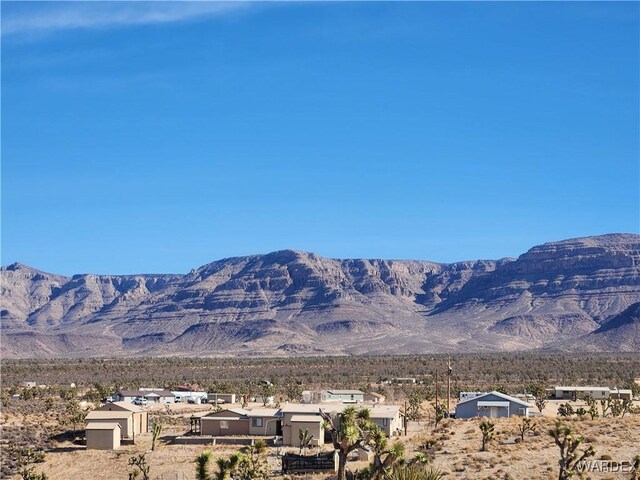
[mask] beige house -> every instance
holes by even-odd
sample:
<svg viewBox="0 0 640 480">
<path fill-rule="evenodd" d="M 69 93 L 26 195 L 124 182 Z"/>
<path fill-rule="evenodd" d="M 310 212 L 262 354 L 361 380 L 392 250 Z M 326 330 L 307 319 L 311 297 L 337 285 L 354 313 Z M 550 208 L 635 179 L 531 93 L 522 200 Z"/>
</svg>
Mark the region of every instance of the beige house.
<svg viewBox="0 0 640 480">
<path fill-rule="evenodd" d="M 120 448 L 121 428 L 120 424 L 115 422 L 88 422 L 85 428 L 86 436 L 86 449 L 107 450 L 116 450 Z"/>
<path fill-rule="evenodd" d="M 364 393 L 364 402 L 366 403 L 377 404 L 384 403 L 386 399 L 387 398 L 383 395 L 375 392 L 371 392 L 367 393 Z"/>
<path fill-rule="evenodd" d="M 280 435 L 279 423 L 281 415 L 279 409 L 271 408 L 258 408 L 247 411 L 247 416 L 249 419 L 249 434 L 257 436 L 271 436 Z"/>
<path fill-rule="evenodd" d="M 249 435 L 250 421 L 248 415 L 248 411 L 239 408 L 235 409 L 222 410 L 218 412 L 213 412 L 200 417 L 200 430 L 202 435 L 224 436 Z"/>
<path fill-rule="evenodd" d="M 300 431 L 309 430 L 313 437 L 310 445 L 317 446 L 325 445 L 325 431 L 323 427 L 323 419 L 320 415 L 320 410 L 326 413 L 338 413 L 350 406 L 342 403 L 326 404 L 286 404 L 279 409 L 273 408 L 258 408 L 250 410 L 246 410 L 239 408 L 230 408 L 216 412 L 212 412 L 200 417 L 200 431 L 201 435 L 224 436 L 282 436 L 282 444 L 286 446 L 299 447 L 299 439 Z M 390 405 L 374 405 L 365 407 L 370 411 L 371 421 L 380 427 L 388 437 L 402 434 L 403 425 L 399 407 Z"/>
<path fill-rule="evenodd" d="M 88 413 L 85 420 L 90 423 L 118 423 L 120 426 L 120 432 L 121 438 L 131 438 L 139 434 L 148 433 L 148 413 L 138 407 L 127 402 L 117 402 L 113 403 L 108 403 Z"/>
<path fill-rule="evenodd" d="M 381 428 L 389 438 L 393 436 L 401 435 L 403 428 L 403 419 L 400 413 L 400 407 L 388 405 L 382 406 L 378 405 L 370 408 L 370 420 Z"/>
</svg>

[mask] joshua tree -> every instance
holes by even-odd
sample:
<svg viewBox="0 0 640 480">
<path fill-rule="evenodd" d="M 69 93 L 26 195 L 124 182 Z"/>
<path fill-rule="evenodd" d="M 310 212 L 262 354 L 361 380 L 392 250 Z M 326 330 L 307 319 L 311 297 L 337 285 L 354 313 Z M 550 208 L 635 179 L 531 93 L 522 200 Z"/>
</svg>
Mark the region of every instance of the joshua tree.
<svg viewBox="0 0 640 480">
<path fill-rule="evenodd" d="M 520 434 L 521 440 L 524 441 L 524 437 L 527 432 L 535 432 L 535 431 L 537 427 L 535 423 L 530 419 L 523 416 L 521 424 L 518 427 L 518 431 Z"/>
<path fill-rule="evenodd" d="M 571 428 L 563 425 L 561 421 L 557 420 L 554 428 L 549 430 L 549 435 L 553 437 L 556 445 L 560 448 L 559 473 L 558 480 L 568 480 L 575 476 L 582 476 L 578 466 L 586 459 L 596 454 L 594 447 L 590 445 L 587 449 L 582 452 L 578 451 L 580 444 L 584 442 L 583 436 L 574 436 Z"/>
<path fill-rule="evenodd" d="M 612 402 L 611 398 L 606 398 L 608 399 L 604 399 L 600 400 L 600 402 L 602 410 L 602 417 L 605 418 L 610 410 L 612 406 Z"/>
<path fill-rule="evenodd" d="M 83 423 L 86 416 L 86 413 L 81 409 L 80 405 L 77 400 L 74 398 L 67 402 L 66 415 L 67 415 L 66 420 L 67 423 L 72 425 L 73 429 L 74 438 L 77 432 L 77 426 L 82 423 Z"/>
<path fill-rule="evenodd" d="M 408 408 L 406 414 L 406 418 L 409 420 L 419 420 L 422 416 L 421 407 L 424 396 L 421 391 L 412 391 L 408 396 Z"/>
<path fill-rule="evenodd" d="M 340 413 L 330 414 L 326 413 L 321 410 L 320 414 L 324 420 L 324 427 L 326 431 L 330 433 L 333 446 L 338 453 L 339 461 L 337 480 L 345 480 L 346 472 L 346 463 L 348 455 L 355 450 L 371 444 L 372 440 L 372 435 L 375 431 L 375 426 L 370 420 L 370 412 L 367 408 L 357 409 L 354 407 L 348 407 Z"/>
<path fill-rule="evenodd" d="M 388 477 L 389 473 L 399 462 L 403 461 L 405 452 L 405 448 L 404 444 L 400 442 L 396 442 L 389 447 L 386 435 L 377 425 L 373 425 L 370 431 L 370 443 L 374 450 L 374 458 L 373 463 L 370 469 L 370 479 L 376 480 Z"/>
<path fill-rule="evenodd" d="M 574 411 L 572 407 L 569 403 L 564 403 L 558 406 L 558 415 L 562 417 L 569 417 L 573 415 Z"/>
<path fill-rule="evenodd" d="M 634 458 L 631 463 L 631 467 L 632 471 L 631 480 L 640 480 L 640 454 L 639 454 L 634 457 Z"/>
<path fill-rule="evenodd" d="M 242 452 L 239 456 L 239 462 L 233 476 L 234 480 L 256 480 L 267 479 L 269 475 L 267 462 L 263 455 L 267 448 L 265 440 L 256 440 L 254 444 L 244 448 Z"/>
<path fill-rule="evenodd" d="M 300 454 L 304 454 L 306 449 L 307 448 L 308 448 L 313 438 L 313 434 L 310 433 L 308 429 L 304 428 L 306 429 L 300 429 L 299 432 L 300 450 Z"/>
<path fill-rule="evenodd" d="M 289 383 L 285 388 L 285 393 L 288 400 L 292 401 L 300 399 L 303 390 L 301 385 L 297 383 Z"/>
<path fill-rule="evenodd" d="M 527 389 L 535 398 L 535 405 L 542 414 L 544 408 L 547 403 L 547 392 L 542 384 L 532 384 L 527 387 Z"/>
<path fill-rule="evenodd" d="M 129 461 L 129 465 L 135 467 L 129 474 L 129 480 L 137 479 L 139 475 L 142 475 L 142 480 L 150 480 L 149 476 L 150 466 L 146 462 L 146 454 L 142 454 L 130 457 Z"/>
<path fill-rule="evenodd" d="M 156 442 L 160 435 L 162 430 L 162 426 L 160 422 L 154 422 L 152 433 L 152 446 L 151 450 L 153 451 L 155 450 Z"/>
<path fill-rule="evenodd" d="M 216 459 L 217 467 L 218 465 L 218 471 L 216 475 L 216 480 L 225 480 L 229 479 L 236 470 L 240 462 L 241 456 L 238 452 L 226 459 L 221 457 Z"/>
<path fill-rule="evenodd" d="M 484 420 L 480 423 L 479 427 L 481 431 L 482 435 L 482 451 L 487 451 L 487 444 L 493 439 L 495 424 L 488 420 Z"/>
<path fill-rule="evenodd" d="M 446 416 L 447 412 L 447 410 L 445 406 L 441 404 L 436 405 L 438 406 L 434 406 L 435 414 L 435 426 L 437 427 L 438 423 Z"/>
<path fill-rule="evenodd" d="M 207 450 L 196 457 L 195 461 L 196 467 L 196 480 L 210 480 L 211 478 L 209 473 L 209 469 L 212 457 L 212 452 Z"/>
</svg>

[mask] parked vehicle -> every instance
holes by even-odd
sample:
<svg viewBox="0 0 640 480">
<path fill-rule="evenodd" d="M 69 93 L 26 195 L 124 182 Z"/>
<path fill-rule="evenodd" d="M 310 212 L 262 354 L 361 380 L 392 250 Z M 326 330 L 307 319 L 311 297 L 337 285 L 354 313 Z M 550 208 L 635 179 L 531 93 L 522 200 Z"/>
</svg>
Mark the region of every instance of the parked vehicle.
<svg viewBox="0 0 640 480">
<path fill-rule="evenodd" d="M 142 397 L 137 397 L 133 400 L 133 404 L 140 406 L 143 406 L 148 404 L 149 403 L 148 400 Z"/>
</svg>

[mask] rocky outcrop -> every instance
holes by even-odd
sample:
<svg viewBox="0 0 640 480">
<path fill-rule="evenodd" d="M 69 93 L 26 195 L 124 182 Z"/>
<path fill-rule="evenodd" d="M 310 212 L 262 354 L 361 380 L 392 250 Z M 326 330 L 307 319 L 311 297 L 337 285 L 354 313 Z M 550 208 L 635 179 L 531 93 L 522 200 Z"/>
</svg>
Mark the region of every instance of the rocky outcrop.
<svg viewBox="0 0 640 480">
<path fill-rule="evenodd" d="M 343 260 L 323 258 L 315 254 L 289 250 L 260 255 L 224 259 L 207 264 L 184 275 L 77 275 L 70 277 L 48 274 L 17 263 L 1 269 L 3 355 L 13 356 L 197 354 L 208 355 L 239 354 L 318 354 L 409 352 L 461 350 L 526 349 L 560 345 L 591 334 L 595 338 L 618 315 L 640 301 L 640 235 L 616 234 L 548 243 L 531 249 L 517 259 L 487 260 L 440 264 L 434 262 L 354 259 Z M 633 341 L 630 347 L 640 349 L 640 343 Z M 607 350 L 612 348 L 614 340 L 607 340 Z"/>
</svg>

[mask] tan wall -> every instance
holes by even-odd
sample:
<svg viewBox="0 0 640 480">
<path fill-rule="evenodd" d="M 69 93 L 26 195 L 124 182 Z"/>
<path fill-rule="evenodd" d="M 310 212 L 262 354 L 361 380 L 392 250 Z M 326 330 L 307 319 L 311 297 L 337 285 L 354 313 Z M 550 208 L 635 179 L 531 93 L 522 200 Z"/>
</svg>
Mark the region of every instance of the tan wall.
<svg viewBox="0 0 640 480">
<path fill-rule="evenodd" d="M 145 412 L 137 412 L 133 413 L 132 417 L 133 419 L 133 423 L 131 431 L 135 431 L 135 435 L 140 434 L 148 433 L 148 412 L 144 411 Z"/>
<path fill-rule="evenodd" d="M 118 423 L 121 428 L 121 438 L 131 437 L 133 433 L 132 423 L 127 419 L 92 419 L 91 422 L 102 423 Z"/>
<path fill-rule="evenodd" d="M 313 436 L 313 438 L 310 445 L 315 446 L 320 446 L 324 445 L 324 432 L 320 423 L 316 422 L 296 422 L 294 423 L 289 423 L 289 425 L 283 426 L 283 445 L 286 446 L 299 447 L 299 431 L 301 430 L 308 429 Z"/>
<path fill-rule="evenodd" d="M 392 418 L 388 418 L 385 426 L 384 418 L 371 418 L 371 421 L 380 427 L 388 437 L 396 435 L 397 430 L 403 430 L 402 421 L 400 417 L 396 417 Z"/>
<path fill-rule="evenodd" d="M 108 450 L 120 449 L 120 430 L 116 428 L 112 430 L 86 430 L 86 445 L 87 449 Z"/>
<path fill-rule="evenodd" d="M 271 436 L 275 436 L 277 429 L 277 424 L 278 420 L 273 417 L 253 417 L 249 419 L 249 435 Z M 256 418 L 262 418 L 262 426 L 258 427 L 253 426 L 254 420 Z"/>
<path fill-rule="evenodd" d="M 223 420 L 219 420 L 214 417 L 213 418 L 201 420 L 201 434 L 205 435 L 222 436 L 249 435 L 249 419 L 227 420 L 229 428 L 227 429 L 221 429 L 220 426 Z"/>
</svg>

